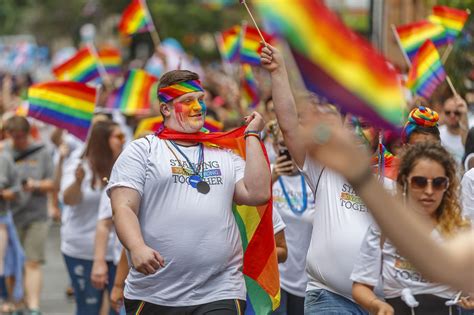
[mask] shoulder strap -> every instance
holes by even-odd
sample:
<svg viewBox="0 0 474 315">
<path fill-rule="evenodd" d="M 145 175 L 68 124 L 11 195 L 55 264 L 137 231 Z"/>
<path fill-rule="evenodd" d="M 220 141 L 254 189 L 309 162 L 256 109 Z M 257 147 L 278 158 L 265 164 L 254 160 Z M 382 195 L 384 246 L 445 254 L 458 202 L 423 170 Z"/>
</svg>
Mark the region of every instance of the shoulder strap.
<svg viewBox="0 0 474 315">
<path fill-rule="evenodd" d="M 26 151 L 21 153 L 15 157 L 14 156 L 14 161 L 15 163 L 25 159 L 29 156 L 40 150 L 45 146 L 42 145 L 38 145 L 40 146 L 34 147 Z"/>
</svg>

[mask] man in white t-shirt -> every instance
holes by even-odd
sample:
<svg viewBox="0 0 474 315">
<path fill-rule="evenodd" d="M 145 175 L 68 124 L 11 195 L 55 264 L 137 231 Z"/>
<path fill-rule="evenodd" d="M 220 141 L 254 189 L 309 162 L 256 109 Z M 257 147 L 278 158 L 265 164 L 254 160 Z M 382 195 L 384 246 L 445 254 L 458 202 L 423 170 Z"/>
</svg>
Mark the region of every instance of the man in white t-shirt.
<svg viewBox="0 0 474 315">
<path fill-rule="evenodd" d="M 361 244 L 368 228 L 373 222 L 367 208 L 344 177 L 337 173 L 318 164 L 306 156 L 306 152 L 302 138 L 294 98 L 291 92 L 287 74 L 282 56 L 278 50 L 272 47 L 265 47 L 262 52 L 261 59 L 263 67 L 271 73 L 272 85 L 272 94 L 278 122 L 283 134 L 285 142 L 292 157 L 304 175 L 315 196 L 316 204 L 316 209 L 313 221 L 313 230 L 307 258 L 306 270 L 308 277 L 305 300 L 305 314 L 367 314 L 360 306 L 353 302 L 351 294 L 352 283 L 350 277 Z M 341 125 L 342 121 L 340 115 L 329 106 L 316 106 L 308 109 L 318 111 L 320 115 L 329 117 L 332 123 Z M 305 114 L 301 117 L 304 124 Z"/>
<path fill-rule="evenodd" d="M 162 134 L 150 136 L 134 141 L 125 148 L 113 168 L 108 189 L 111 198 L 115 227 L 123 246 L 127 249 L 132 267 L 127 278 L 124 292 L 127 314 L 202 314 L 219 310 L 219 314 L 238 314 L 245 307 L 246 291 L 242 271 L 243 255 L 239 231 L 232 212 L 232 202 L 253 206 L 265 204 L 270 199 L 270 174 L 258 135 L 264 126 L 263 117 L 255 113 L 247 117 L 246 146 L 247 161 L 227 150 L 205 146 L 201 142 L 185 140 L 163 140 Z M 161 112 L 164 118 L 165 132 L 177 134 L 188 139 L 202 128 L 206 112 L 204 93 L 197 74 L 183 70 L 175 70 L 162 75 L 158 88 Z"/>
<path fill-rule="evenodd" d="M 467 103 L 459 96 L 454 96 L 444 101 L 443 108 L 444 120 L 445 124 L 439 127 L 441 142 L 444 147 L 450 152 L 458 163 L 460 166 L 465 150 L 464 146 L 468 131 L 467 110 Z"/>
</svg>

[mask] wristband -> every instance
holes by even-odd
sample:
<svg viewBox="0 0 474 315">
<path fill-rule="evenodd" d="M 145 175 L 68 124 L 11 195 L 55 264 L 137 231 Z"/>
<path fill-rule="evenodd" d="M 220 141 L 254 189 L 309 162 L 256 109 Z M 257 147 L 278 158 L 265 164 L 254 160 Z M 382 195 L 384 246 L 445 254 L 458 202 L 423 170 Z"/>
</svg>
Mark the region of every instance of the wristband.
<svg viewBox="0 0 474 315">
<path fill-rule="evenodd" d="M 363 173 L 359 175 L 355 178 L 351 180 L 349 180 L 349 182 L 354 189 L 359 189 L 363 186 L 373 177 L 373 173 L 371 169 L 371 168 L 368 167 Z"/>
<path fill-rule="evenodd" d="M 246 131 L 244 134 L 244 139 L 245 139 L 250 136 L 252 136 L 258 138 L 260 140 L 261 140 L 260 136 L 260 132 L 256 131 Z"/>
</svg>

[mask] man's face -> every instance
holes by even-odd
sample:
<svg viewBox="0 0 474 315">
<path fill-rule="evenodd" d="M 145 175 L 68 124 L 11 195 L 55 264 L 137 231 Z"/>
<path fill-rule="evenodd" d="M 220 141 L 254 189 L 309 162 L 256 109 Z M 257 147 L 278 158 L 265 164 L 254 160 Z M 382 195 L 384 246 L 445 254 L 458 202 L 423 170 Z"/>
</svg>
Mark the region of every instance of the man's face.
<svg viewBox="0 0 474 315">
<path fill-rule="evenodd" d="M 455 99 L 453 98 L 449 98 L 451 99 L 446 100 L 444 104 L 443 110 L 444 110 L 445 121 L 448 127 L 458 127 L 460 122 L 461 114 L 461 113 L 458 108 L 458 106 Z"/>
<path fill-rule="evenodd" d="M 204 92 L 191 92 L 183 95 L 173 100 L 170 110 L 169 121 L 169 125 L 172 129 L 183 132 L 190 133 L 198 132 L 203 127 L 207 108 L 204 102 Z"/>
<path fill-rule="evenodd" d="M 8 136 L 12 141 L 13 146 L 15 150 L 22 151 L 27 149 L 28 147 L 28 133 L 27 133 L 23 131 L 13 131 L 7 133 Z"/>
<path fill-rule="evenodd" d="M 354 132 L 361 144 L 366 146 L 368 150 L 374 151 L 377 149 L 378 141 L 378 134 L 376 128 L 366 120 L 362 118 L 356 118 L 352 115 L 348 114 L 346 116 L 344 124 L 346 128 L 348 128 L 353 132 Z"/>
</svg>

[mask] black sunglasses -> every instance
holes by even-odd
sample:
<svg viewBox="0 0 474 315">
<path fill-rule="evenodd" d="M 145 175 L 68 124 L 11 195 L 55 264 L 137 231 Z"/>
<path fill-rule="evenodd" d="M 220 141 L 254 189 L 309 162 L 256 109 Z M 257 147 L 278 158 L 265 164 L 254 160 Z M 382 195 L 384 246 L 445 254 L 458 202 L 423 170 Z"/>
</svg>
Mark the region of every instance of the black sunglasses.
<svg viewBox="0 0 474 315">
<path fill-rule="evenodd" d="M 434 190 L 438 191 L 442 191 L 446 190 L 449 186 L 449 179 L 448 177 L 444 177 L 428 178 L 421 176 L 414 176 L 410 178 L 409 177 L 409 182 L 412 189 L 421 190 L 426 188 L 428 184 L 431 184 L 433 189 Z"/>
<path fill-rule="evenodd" d="M 443 112 L 448 116 L 450 116 L 451 114 L 455 114 L 454 115 L 459 117 L 460 115 L 461 117 L 461 112 L 457 111 L 451 111 L 447 110 Z"/>
</svg>

